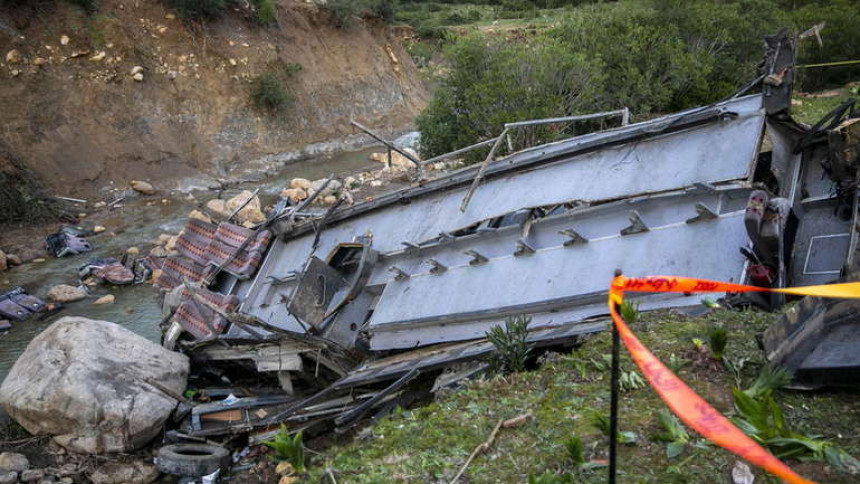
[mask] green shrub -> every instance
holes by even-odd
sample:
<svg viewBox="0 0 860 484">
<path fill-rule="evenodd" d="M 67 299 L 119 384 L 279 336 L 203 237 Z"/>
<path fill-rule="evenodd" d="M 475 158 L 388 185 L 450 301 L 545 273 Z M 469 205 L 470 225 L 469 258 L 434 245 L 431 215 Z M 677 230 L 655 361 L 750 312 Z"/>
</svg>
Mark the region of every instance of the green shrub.
<svg viewBox="0 0 860 484">
<path fill-rule="evenodd" d="M 493 370 L 500 372 L 523 372 L 526 368 L 526 364 L 531 350 L 526 340 L 528 335 L 528 327 L 532 318 L 524 317 L 506 319 L 504 326 L 495 326 L 487 332 L 487 338 L 493 345 L 496 351 L 491 358 L 490 365 Z"/>
<path fill-rule="evenodd" d="M 317 4 L 320 8 L 328 13 L 332 22 L 337 28 L 346 29 L 352 26 L 355 17 L 359 12 L 360 7 L 355 0 L 327 0 L 324 2 L 318 2 Z"/>
<path fill-rule="evenodd" d="M 466 18 L 457 12 L 453 12 L 446 17 L 442 22 L 446 25 L 460 25 L 465 24 L 469 22 Z"/>
<path fill-rule="evenodd" d="M 211 19 L 221 16 L 229 5 L 229 0 L 163 0 L 167 5 L 175 9 L 185 19 L 198 21 Z"/>
<path fill-rule="evenodd" d="M 374 16 L 382 20 L 386 23 L 391 23 L 394 19 L 396 12 L 394 2 L 391 0 L 374 0 L 369 7 Z"/>
<path fill-rule="evenodd" d="M 727 345 L 728 336 L 727 332 L 724 328 L 714 327 L 709 330 L 708 334 L 709 342 L 709 346 L 713 358 L 717 360 L 723 360 L 724 351 Z"/>
<path fill-rule="evenodd" d="M 282 423 L 280 430 L 271 441 L 264 441 L 263 444 L 271 448 L 275 451 L 275 459 L 289 462 L 295 470 L 300 475 L 305 473 L 305 458 L 303 442 L 303 433 L 300 431 L 291 438 L 288 430 Z"/>
<path fill-rule="evenodd" d="M 275 24 L 277 21 L 277 14 L 274 0 L 253 0 L 253 4 L 255 9 L 257 22 L 261 25 L 266 26 Z"/>
<path fill-rule="evenodd" d="M 860 11 L 855 0 L 837 0 L 832 2 L 767 0 L 734 0 L 726 3 L 700 0 L 631 0 L 583 5 L 563 15 L 552 27 L 520 40 L 501 40 L 494 36 L 473 34 L 457 39 L 446 51 L 450 72 L 417 122 L 422 138 L 423 155 L 433 156 L 497 136 L 505 122 L 569 115 L 627 107 L 639 118 L 715 102 L 730 94 L 757 75 L 757 66 L 764 54 L 763 37 L 789 25 L 798 32 L 826 20 L 823 49 L 812 39 L 801 42 L 800 62 L 820 62 L 860 58 Z M 800 71 L 801 87 L 808 90 L 856 80 L 860 75 L 860 65 Z M 586 2 L 508 0 L 492 3 L 499 6 L 496 14 L 524 17 L 527 12 Z M 580 132 L 582 127 L 555 133 L 544 127 L 542 131 L 516 134 L 522 145 Z M 434 20 L 423 20 L 416 30 L 422 37 L 431 35 L 443 14 Z M 474 153 L 472 161 L 482 158 L 480 153 Z"/>
<path fill-rule="evenodd" d="M 281 69 L 271 70 L 264 73 L 258 76 L 252 81 L 250 89 L 250 96 L 253 104 L 257 109 L 271 113 L 281 111 L 294 103 L 295 99 L 290 92 L 288 80 L 302 69 L 301 64 L 288 64 Z"/>
</svg>

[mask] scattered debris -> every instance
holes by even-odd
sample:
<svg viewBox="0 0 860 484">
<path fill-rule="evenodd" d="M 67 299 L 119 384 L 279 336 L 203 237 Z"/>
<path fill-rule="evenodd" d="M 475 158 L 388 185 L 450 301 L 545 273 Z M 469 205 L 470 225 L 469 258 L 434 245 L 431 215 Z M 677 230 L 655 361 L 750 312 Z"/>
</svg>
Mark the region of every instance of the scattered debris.
<svg viewBox="0 0 860 484">
<path fill-rule="evenodd" d="M 65 227 L 59 232 L 48 236 L 45 241 L 46 248 L 53 256 L 58 258 L 70 255 L 78 255 L 83 253 L 92 251 L 93 247 L 84 237 L 90 233 L 84 231 L 76 230 L 69 227 Z"/>
<path fill-rule="evenodd" d="M 16 287 L 0 295 L 0 317 L 16 321 L 21 321 L 29 318 L 32 314 L 42 312 L 47 309 L 47 305 L 39 299 L 26 293 L 22 287 Z"/>
</svg>

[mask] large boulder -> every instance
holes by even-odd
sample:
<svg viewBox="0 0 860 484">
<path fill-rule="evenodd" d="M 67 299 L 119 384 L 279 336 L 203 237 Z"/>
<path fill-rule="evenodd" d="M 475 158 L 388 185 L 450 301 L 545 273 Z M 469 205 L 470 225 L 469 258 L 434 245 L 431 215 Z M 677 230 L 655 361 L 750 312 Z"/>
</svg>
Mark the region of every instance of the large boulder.
<svg viewBox="0 0 860 484">
<path fill-rule="evenodd" d="M 231 214 L 241 207 L 242 207 L 235 216 L 239 223 L 249 222 L 255 224 L 264 222 L 266 218 L 261 209 L 261 203 L 259 197 L 246 190 L 226 201 L 226 209 Z"/>
<path fill-rule="evenodd" d="M 186 387 L 189 363 L 186 356 L 165 349 L 113 323 L 77 317 L 64 317 L 53 324 L 32 340 L 11 370 L 0 388 L 0 403 L 13 419 L 34 435 L 52 435 L 57 443 L 75 452 L 88 453 L 127 452 L 143 447 L 160 432 L 165 421 L 177 405 L 176 395 L 181 395 Z"/>
</svg>

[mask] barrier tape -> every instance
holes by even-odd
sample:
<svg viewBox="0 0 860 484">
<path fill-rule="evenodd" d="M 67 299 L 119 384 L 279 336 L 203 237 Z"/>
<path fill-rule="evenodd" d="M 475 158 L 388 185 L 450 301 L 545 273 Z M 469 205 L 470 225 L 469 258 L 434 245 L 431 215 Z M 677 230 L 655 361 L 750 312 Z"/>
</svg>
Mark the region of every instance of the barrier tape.
<svg viewBox="0 0 860 484">
<path fill-rule="evenodd" d="M 726 292 L 772 292 L 833 298 L 860 298 L 860 282 L 793 288 L 774 289 L 685 277 L 659 276 L 632 278 L 617 275 L 611 283 L 609 295 L 609 309 L 616 328 L 622 341 L 636 364 L 652 387 L 673 413 L 679 417 L 684 423 L 710 441 L 734 453 L 750 463 L 760 467 L 790 484 L 816 484 L 799 475 L 735 426 L 680 379 L 640 342 L 617 311 L 623 300 L 623 292 L 670 292 L 681 293 Z"/>
</svg>

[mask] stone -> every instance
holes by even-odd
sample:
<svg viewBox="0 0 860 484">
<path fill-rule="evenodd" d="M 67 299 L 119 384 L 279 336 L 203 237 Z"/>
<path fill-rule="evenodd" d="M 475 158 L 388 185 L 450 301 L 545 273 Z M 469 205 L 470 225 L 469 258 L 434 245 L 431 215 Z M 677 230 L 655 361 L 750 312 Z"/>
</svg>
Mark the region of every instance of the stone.
<svg viewBox="0 0 860 484">
<path fill-rule="evenodd" d="M 226 201 L 222 199 L 212 199 L 214 200 L 209 200 L 206 204 L 207 209 L 217 215 L 221 216 L 225 218 L 231 214 L 227 208 Z"/>
<path fill-rule="evenodd" d="M 22 261 L 20 257 L 14 254 L 6 254 L 6 261 L 8 266 L 18 266 L 22 264 Z"/>
<path fill-rule="evenodd" d="M 155 257 L 165 257 L 168 255 L 168 251 L 165 247 L 157 246 L 150 250 L 149 255 Z"/>
<path fill-rule="evenodd" d="M 113 304 L 115 301 L 115 296 L 111 294 L 100 297 L 91 304 L 96 305 L 106 305 Z"/>
<path fill-rule="evenodd" d="M 290 463 L 286 461 L 282 461 L 277 464 L 275 471 L 278 475 L 291 475 L 295 473 L 295 471 L 293 467 Z"/>
<path fill-rule="evenodd" d="M 5 254 L 1 249 L 0 251 L 0 272 L 7 270 L 8 266 L 7 260 L 7 256 Z"/>
<path fill-rule="evenodd" d="M 144 79 L 143 73 L 137 73 L 132 76 L 132 79 L 137 82 L 142 82 Z"/>
<path fill-rule="evenodd" d="M 22 472 L 30 468 L 29 460 L 23 454 L 10 452 L 0 453 L 0 471 L 5 472 Z"/>
<path fill-rule="evenodd" d="M 255 224 L 264 222 L 266 218 L 261 209 L 261 203 L 259 197 L 246 190 L 240 193 L 226 202 L 227 217 L 241 207 L 244 207 L 235 214 L 235 219 L 241 223 L 250 222 Z"/>
<path fill-rule="evenodd" d="M 35 258 L 31 261 L 34 263 L 42 263 L 46 261 L 46 259 L 44 258 Z"/>
<path fill-rule="evenodd" d="M 93 484 L 149 484 L 156 480 L 160 474 L 155 465 L 139 461 L 131 462 L 109 462 L 96 469 L 89 477 Z"/>
<path fill-rule="evenodd" d="M 15 484 L 17 481 L 18 473 L 13 471 L 5 472 L 0 471 L 0 484 Z"/>
<path fill-rule="evenodd" d="M 196 209 L 190 212 L 188 216 L 189 219 L 194 219 L 202 221 L 206 223 L 212 223 L 211 218 L 207 215 Z"/>
<path fill-rule="evenodd" d="M 105 51 L 101 51 L 89 58 L 90 61 L 96 63 L 100 62 L 104 60 L 106 56 L 106 52 Z"/>
<path fill-rule="evenodd" d="M 342 190 L 343 185 L 340 181 L 336 180 L 332 180 L 326 187 L 319 195 L 319 197 L 324 197 L 335 194 Z M 311 188 L 307 191 L 310 193 L 314 193 L 322 187 L 326 180 L 324 179 L 319 179 L 311 183 Z"/>
<path fill-rule="evenodd" d="M 40 469 L 29 469 L 20 473 L 19 477 L 20 481 L 25 483 L 39 481 L 43 479 L 45 475 L 44 470 Z"/>
<path fill-rule="evenodd" d="M 330 195 L 323 198 L 323 203 L 327 205 L 332 205 L 337 202 L 337 198 L 333 195 Z"/>
<path fill-rule="evenodd" d="M 163 245 L 167 243 L 173 236 L 172 234 L 168 234 L 164 233 L 166 234 L 160 234 L 158 237 L 157 242 L 159 245 Z"/>
<path fill-rule="evenodd" d="M 300 478 L 301 477 L 289 475 L 283 475 L 278 482 L 278 484 L 295 484 L 299 482 Z"/>
<path fill-rule="evenodd" d="M 171 236 L 167 241 L 165 245 L 165 249 L 168 251 L 172 251 L 176 250 L 176 244 L 178 240 L 179 236 L 175 235 L 176 236 Z"/>
<path fill-rule="evenodd" d="M 155 189 L 153 185 L 147 182 L 143 181 L 135 180 L 130 181 L 130 187 L 135 191 L 147 195 L 151 195 L 155 193 Z"/>
<path fill-rule="evenodd" d="M 93 206 L 95 208 L 102 208 L 106 206 L 107 205 L 106 202 L 102 201 L 98 201 L 100 202 L 96 202 Z"/>
<path fill-rule="evenodd" d="M 51 435 L 58 444 L 73 452 L 92 454 L 110 452 L 129 452 L 143 447 L 161 432 L 164 424 L 179 402 L 169 395 L 181 395 L 186 389 L 189 361 L 186 356 L 166 349 L 114 323 L 78 317 L 63 317 L 34 338 L 12 368 L 0 387 L 0 403 L 11 417 L 33 435 Z"/>
<path fill-rule="evenodd" d="M 745 463 L 740 460 L 736 461 L 731 473 L 732 479 L 733 484 L 754 484 L 755 477 L 749 466 Z"/>
<path fill-rule="evenodd" d="M 126 253 L 130 255 L 137 255 L 140 253 L 140 249 L 137 247 L 133 246 L 126 249 Z"/>
<path fill-rule="evenodd" d="M 47 64 L 47 59 L 46 59 L 42 57 L 36 57 L 33 62 L 34 65 L 39 67 L 43 66 Z"/>
<path fill-rule="evenodd" d="M 87 297 L 87 292 L 82 288 L 64 284 L 53 286 L 47 293 L 47 298 L 53 302 L 66 303 L 78 301 Z"/>
<path fill-rule="evenodd" d="M 373 180 L 370 182 L 370 186 L 373 187 L 381 187 L 383 183 L 382 182 L 381 180 Z"/>
<path fill-rule="evenodd" d="M 306 191 L 310 190 L 311 186 L 311 182 L 309 180 L 302 178 L 293 178 L 290 183 L 290 188 L 296 188 L 301 189 Z"/>
<path fill-rule="evenodd" d="M 57 474 L 61 477 L 69 477 L 78 474 L 79 472 L 78 466 L 74 463 L 65 463 L 58 469 Z"/>
<path fill-rule="evenodd" d="M 299 202 L 308 198 L 308 193 L 304 190 L 300 188 L 288 188 L 281 191 L 280 194 L 281 197 L 288 198 L 291 202 L 295 203 Z"/>
<path fill-rule="evenodd" d="M 97 225 L 93 227 L 93 232 L 97 234 L 100 233 L 107 231 L 105 230 L 107 229 L 103 226 Z"/>
<path fill-rule="evenodd" d="M 356 178 L 352 176 L 349 176 L 345 178 L 344 182 L 344 186 L 348 189 L 354 189 L 358 187 L 360 183 L 359 182 Z"/>
<path fill-rule="evenodd" d="M 131 69 L 130 74 L 131 76 L 135 76 L 137 74 L 142 73 L 144 69 L 143 68 L 143 67 L 138 65 L 136 66 L 135 66 Z"/>
<path fill-rule="evenodd" d="M 169 13 L 165 15 L 165 18 L 169 20 L 173 20 L 176 18 L 175 14 L 171 13 Z"/>
<path fill-rule="evenodd" d="M 70 39 L 69 36 L 65 35 L 61 35 L 60 40 L 61 45 L 65 46 L 69 44 Z"/>
<path fill-rule="evenodd" d="M 16 48 L 7 52 L 6 57 L 6 63 L 10 65 L 16 64 L 20 64 L 22 60 L 22 57 L 20 53 Z"/>
</svg>

